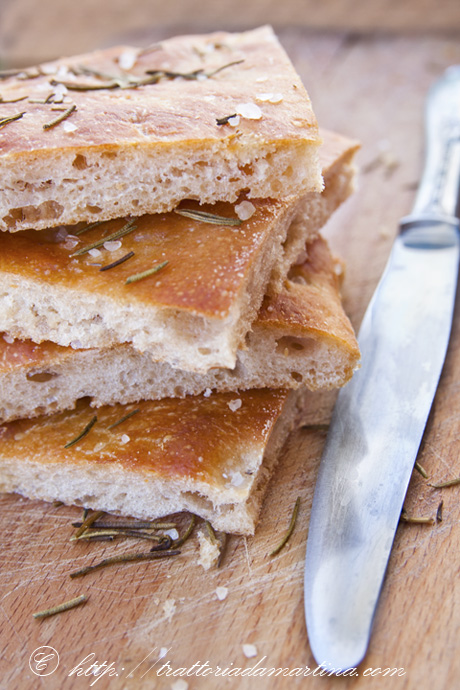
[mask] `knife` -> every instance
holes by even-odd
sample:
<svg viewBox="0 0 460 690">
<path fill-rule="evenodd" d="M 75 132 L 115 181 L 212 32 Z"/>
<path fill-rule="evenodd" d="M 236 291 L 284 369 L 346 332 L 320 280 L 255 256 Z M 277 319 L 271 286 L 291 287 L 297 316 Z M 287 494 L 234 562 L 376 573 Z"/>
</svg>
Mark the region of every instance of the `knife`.
<svg viewBox="0 0 460 690">
<path fill-rule="evenodd" d="M 357 667 L 366 654 L 374 615 L 405 496 L 446 354 L 453 314 L 459 261 L 459 225 L 457 217 L 460 177 L 460 66 L 450 67 L 429 92 L 426 107 L 426 163 L 412 214 L 402 220 L 386 268 L 365 314 L 358 338 L 362 355 L 361 368 L 338 396 L 319 469 L 308 534 L 305 571 L 305 614 L 310 645 L 317 664 L 330 671 L 343 672 Z"/>
</svg>

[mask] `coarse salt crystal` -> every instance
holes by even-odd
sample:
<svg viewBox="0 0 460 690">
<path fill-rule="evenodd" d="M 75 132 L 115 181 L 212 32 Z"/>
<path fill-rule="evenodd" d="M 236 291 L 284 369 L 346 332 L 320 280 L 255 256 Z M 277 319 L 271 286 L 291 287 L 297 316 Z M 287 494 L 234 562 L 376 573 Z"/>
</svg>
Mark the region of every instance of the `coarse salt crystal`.
<svg viewBox="0 0 460 690">
<path fill-rule="evenodd" d="M 206 388 L 206 389 L 203 394 L 203 396 L 207 398 L 211 396 L 212 392 L 213 391 L 209 388 Z"/>
<path fill-rule="evenodd" d="M 252 217 L 256 209 L 254 205 L 249 201 L 244 201 L 235 206 L 235 211 L 239 219 L 243 221 L 247 220 Z"/>
<path fill-rule="evenodd" d="M 64 132 L 71 133 L 77 130 L 77 126 L 74 124 L 70 122 L 64 122 L 63 125 Z"/>
<path fill-rule="evenodd" d="M 78 238 L 75 239 L 70 236 L 68 236 L 65 241 L 64 246 L 65 249 L 68 250 L 74 249 L 78 244 L 79 242 Z"/>
<path fill-rule="evenodd" d="M 103 246 L 107 251 L 112 252 L 116 251 L 122 246 L 122 242 L 118 240 L 113 240 L 115 241 L 108 241 L 104 242 Z"/>
<path fill-rule="evenodd" d="M 134 65 L 137 59 L 137 55 L 138 55 L 137 51 L 133 50 L 126 50 L 121 53 L 118 61 L 120 66 L 124 70 L 130 70 Z"/>
<path fill-rule="evenodd" d="M 215 591 L 216 593 L 217 598 L 221 601 L 225 600 L 227 598 L 228 592 L 228 588 L 223 586 L 218 586 Z"/>
<path fill-rule="evenodd" d="M 3 337 L 4 341 L 8 343 L 8 344 L 12 344 L 14 342 L 14 338 L 10 335 L 6 333 L 2 335 L 4 336 Z"/>
<path fill-rule="evenodd" d="M 239 115 L 235 115 L 235 116 L 229 118 L 228 120 L 228 124 L 233 127 L 235 127 L 239 125 L 240 121 L 240 117 Z"/>
<path fill-rule="evenodd" d="M 177 530 L 178 529 L 172 528 L 164 531 L 164 534 L 168 536 L 173 540 L 175 540 L 179 538 L 179 534 Z"/>
<path fill-rule="evenodd" d="M 166 647 L 162 647 L 160 650 L 159 658 L 161 659 L 162 658 L 168 653 L 168 649 Z M 159 603 L 159 600 L 158 602 L 156 601 L 155 603 Z"/>
<path fill-rule="evenodd" d="M 243 644 L 242 647 L 244 655 L 248 658 L 254 657 L 257 656 L 257 649 L 255 645 L 251 644 Z"/>
<path fill-rule="evenodd" d="M 258 95 L 257 94 L 256 99 L 263 102 L 267 102 L 275 104 L 281 102 L 283 99 L 283 95 L 280 93 L 263 93 Z"/>
<path fill-rule="evenodd" d="M 92 249 L 88 251 L 88 253 L 91 257 L 96 258 L 100 257 L 101 256 L 101 252 L 99 249 L 95 248 Z"/>
<path fill-rule="evenodd" d="M 262 112 L 260 108 L 256 104 L 252 103 L 244 103 L 236 105 L 236 113 L 242 117 L 246 119 L 260 119 L 262 116 Z"/>
<path fill-rule="evenodd" d="M 233 412 L 239 409 L 242 405 L 242 400 L 240 399 L 236 399 L 229 402 L 228 405 L 231 411 Z"/>
<path fill-rule="evenodd" d="M 65 241 L 69 234 L 67 230 L 63 227 L 61 226 L 56 230 L 54 239 L 56 243 L 60 242 Z"/>
<path fill-rule="evenodd" d="M 83 346 L 82 345 L 81 341 L 77 340 L 75 340 L 70 342 L 70 346 L 74 349 L 82 349 Z"/>
<path fill-rule="evenodd" d="M 244 479 L 243 475 L 239 472 L 234 472 L 232 475 L 231 484 L 236 487 L 240 486 L 244 483 Z"/>
<path fill-rule="evenodd" d="M 126 434 L 123 434 L 121 437 L 121 442 L 125 444 L 129 442 L 130 441 L 130 437 Z"/>
</svg>

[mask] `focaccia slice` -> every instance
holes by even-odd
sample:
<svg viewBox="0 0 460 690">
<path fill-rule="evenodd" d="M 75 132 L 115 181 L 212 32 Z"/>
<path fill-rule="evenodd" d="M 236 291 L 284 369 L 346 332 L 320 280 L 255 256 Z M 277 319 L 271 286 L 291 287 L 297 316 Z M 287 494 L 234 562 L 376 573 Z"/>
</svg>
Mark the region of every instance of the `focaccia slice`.
<svg viewBox="0 0 460 690">
<path fill-rule="evenodd" d="M 69 446 L 94 419 L 94 412 L 85 401 L 80 401 L 75 410 L 33 420 L 21 420 L 0 426 L 0 491 L 18 493 L 26 497 L 48 501 L 56 500 L 121 515 L 153 519 L 183 510 L 188 510 L 210 521 L 215 529 L 232 533 L 253 534 L 265 490 L 279 455 L 296 415 L 296 392 L 264 389 L 237 393 L 218 393 L 207 398 L 203 396 L 142 402 L 134 406 L 101 407 L 97 412 L 97 421 L 79 441 Z M 136 409 L 136 413 L 119 422 Z"/>
<path fill-rule="evenodd" d="M 321 140 L 309 97 L 290 61 L 269 26 L 239 34 L 217 33 L 168 39 L 146 50 L 118 47 L 64 59 L 22 71 L 2 80 L 2 121 L 0 125 L 0 229 L 14 232 L 28 228 L 41 229 L 53 226 L 169 211 L 185 198 L 211 204 L 221 200 L 234 202 L 245 189 L 250 198 L 301 196 L 322 188 L 318 149 Z"/>
</svg>

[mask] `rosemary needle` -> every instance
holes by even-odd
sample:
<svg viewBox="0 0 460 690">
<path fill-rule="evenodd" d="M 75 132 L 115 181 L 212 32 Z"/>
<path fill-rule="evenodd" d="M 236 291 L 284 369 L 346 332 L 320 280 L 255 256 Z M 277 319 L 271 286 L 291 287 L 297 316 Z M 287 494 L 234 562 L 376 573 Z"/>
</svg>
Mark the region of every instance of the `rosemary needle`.
<svg viewBox="0 0 460 690">
<path fill-rule="evenodd" d="M 104 515 L 104 511 L 96 511 L 90 515 L 85 518 L 77 531 L 74 536 L 77 538 L 81 536 L 85 531 L 87 529 L 101 517 Z"/>
<path fill-rule="evenodd" d="M 158 272 L 166 266 L 169 262 L 167 260 L 152 268 L 140 273 L 135 274 L 130 276 L 126 279 L 125 284 L 130 284 L 138 281 L 148 277 Z"/>
<path fill-rule="evenodd" d="M 107 427 L 108 431 L 116 427 L 131 417 L 140 412 L 140 409 L 135 409 L 122 417 L 114 423 Z"/>
<path fill-rule="evenodd" d="M 72 579 L 83 576 L 94 571 L 113 565 L 131 562 L 136 562 L 171 557 L 180 554 L 180 551 L 176 550 L 171 551 L 161 550 L 160 551 L 148 552 L 140 552 L 128 553 L 112 557 L 105 559 L 94 565 L 88 566 L 72 573 L 69 574 Z"/>
<path fill-rule="evenodd" d="M 34 613 L 33 612 L 33 617 L 37 619 L 51 616 L 57 614 L 75 607 L 81 604 L 86 602 L 88 599 L 87 595 L 81 595 L 77 597 L 54 607 Z"/>
<path fill-rule="evenodd" d="M 172 547 L 176 548 L 182 545 L 191 535 L 195 526 L 196 518 L 194 514 L 192 514 L 190 523 L 189 524 L 186 531 L 185 532 L 182 537 L 180 537 L 173 542 Z"/>
<path fill-rule="evenodd" d="M 432 487 L 438 489 L 445 488 L 453 486 L 460 484 L 460 477 L 457 477 L 457 478 L 440 483 L 432 484 L 429 485 Z"/>
<path fill-rule="evenodd" d="M 400 517 L 401 521 L 408 523 L 416 524 L 420 524 L 435 525 L 435 519 L 430 517 L 425 517 L 409 516 L 405 510 L 403 509 Z"/>
<path fill-rule="evenodd" d="M 78 236 L 88 231 L 93 229 L 106 222 L 107 221 L 97 221 L 95 222 L 90 224 L 72 233 L 73 234 L 77 236 Z"/>
<path fill-rule="evenodd" d="M 237 218 L 231 218 L 198 210 L 177 208 L 173 211 L 179 215 L 199 221 L 216 225 L 235 226 L 240 226 L 242 223 L 241 219 Z"/>
<path fill-rule="evenodd" d="M 87 435 L 96 422 L 97 420 L 97 416 L 95 415 L 92 419 L 82 431 L 79 435 L 67 443 L 64 447 L 66 449 L 71 447 L 80 441 L 83 437 Z"/>
<path fill-rule="evenodd" d="M 96 529 L 119 530 L 132 529 L 136 530 L 145 529 L 159 530 L 176 528 L 176 523 L 172 522 L 158 522 L 133 520 L 125 523 L 121 522 L 117 523 L 100 521 L 101 522 L 92 522 L 92 528 Z M 73 527 L 78 528 L 82 526 L 82 521 L 72 523 Z"/>
<path fill-rule="evenodd" d="M 48 130 L 59 124 L 64 120 L 68 118 L 78 107 L 74 104 L 68 108 L 60 115 L 50 122 L 43 125 L 43 130 Z"/>
<path fill-rule="evenodd" d="M 300 504 L 300 497 L 298 497 L 295 504 L 293 511 L 288 529 L 285 536 L 274 550 L 270 553 L 270 557 L 275 555 L 278 554 L 288 541 L 294 530 L 295 525 L 298 512 Z"/>
<path fill-rule="evenodd" d="M 426 479 L 428 478 L 428 474 L 424 468 L 417 462 L 415 462 L 414 467 L 422 476 L 423 477 Z"/>
<path fill-rule="evenodd" d="M 134 256 L 136 254 L 132 251 L 131 251 L 119 259 L 107 265 L 103 266 L 99 269 L 100 272 L 109 270 L 116 267 L 120 265 Z"/>
<path fill-rule="evenodd" d="M 0 119 L 0 128 L 1 128 L 14 121 L 18 120 L 22 118 L 26 111 L 22 112 L 12 116 L 7 117 Z"/>
<path fill-rule="evenodd" d="M 84 254 L 88 252 L 92 249 L 98 248 L 104 245 L 105 242 L 113 241 L 119 239 L 124 236 L 135 230 L 137 226 L 133 224 L 135 223 L 133 219 L 126 224 L 119 230 L 97 241 L 78 250 L 71 255 L 71 257 L 79 256 Z"/>
</svg>

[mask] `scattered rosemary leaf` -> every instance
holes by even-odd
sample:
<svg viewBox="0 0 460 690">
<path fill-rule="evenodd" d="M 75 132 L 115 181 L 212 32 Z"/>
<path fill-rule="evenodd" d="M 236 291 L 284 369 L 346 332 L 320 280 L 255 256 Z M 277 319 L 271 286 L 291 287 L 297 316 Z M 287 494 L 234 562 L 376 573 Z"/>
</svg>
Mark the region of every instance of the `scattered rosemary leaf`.
<svg viewBox="0 0 460 690">
<path fill-rule="evenodd" d="M 77 531 L 74 536 L 77 538 L 87 529 L 101 517 L 104 515 L 104 511 L 96 511 L 85 518 Z"/>
<path fill-rule="evenodd" d="M 174 212 L 182 216 L 195 220 L 212 224 L 230 226 L 240 226 L 242 223 L 241 219 L 237 218 L 230 218 L 198 210 L 175 208 Z"/>
<path fill-rule="evenodd" d="M 206 520 L 205 524 L 211 543 L 214 545 L 218 544 L 218 541 L 216 535 L 212 526 L 210 522 Z"/>
<path fill-rule="evenodd" d="M 0 128 L 2 128 L 12 122 L 18 120 L 22 118 L 26 111 L 22 112 L 12 116 L 7 117 L 0 119 Z"/>
<path fill-rule="evenodd" d="M 73 105 L 68 108 L 59 116 L 50 122 L 43 125 L 43 130 L 48 130 L 56 126 L 69 117 L 72 113 L 76 111 L 77 107 L 74 103 Z"/>
<path fill-rule="evenodd" d="M 0 70 L 0 79 L 6 79 L 17 76 L 17 75 L 21 74 L 25 71 L 24 70 L 12 69 L 7 69 L 3 70 Z"/>
<path fill-rule="evenodd" d="M 223 65 L 220 67 L 206 74 L 207 77 L 210 78 L 217 74 L 223 70 L 228 68 L 232 66 L 240 64 L 244 62 L 244 59 L 239 59 Z"/>
<path fill-rule="evenodd" d="M 80 441 L 83 437 L 87 435 L 96 422 L 97 420 L 97 416 L 95 415 L 92 419 L 77 437 L 65 444 L 64 448 L 66 448 L 66 449 L 71 447 Z"/>
<path fill-rule="evenodd" d="M 227 533 L 223 532 L 219 535 L 220 547 L 220 551 L 219 556 L 217 562 L 217 567 L 219 568 L 222 564 L 226 553 L 228 541 L 228 537 Z"/>
<path fill-rule="evenodd" d="M 182 545 L 191 535 L 195 526 L 196 517 L 193 513 L 191 516 L 191 520 L 186 530 L 183 535 L 173 542 L 172 546 L 175 549 Z"/>
<path fill-rule="evenodd" d="M 114 423 L 107 427 L 108 431 L 116 427 L 125 421 L 129 418 L 140 412 L 140 409 L 136 409 L 128 413 Z"/>
<path fill-rule="evenodd" d="M 115 81 L 99 84 L 86 84 L 82 83 L 52 80 L 50 83 L 54 86 L 61 84 L 69 90 L 78 91 L 87 91 L 98 90 L 115 89 L 120 88 L 119 83 Z"/>
<path fill-rule="evenodd" d="M 300 504 L 300 497 L 298 497 L 295 503 L 293 511 L 288 529 L 285 536 L 278 545 L 269 555 L 272 556 L 278 554 L 288 541 L 294 530 L 295 525 Z"/>
<path fill-rule="evenodd" d="M 98 248 L 104 245 L 105 242 L 111 241 L 119 239 L 124 236 L 135 230 L 137 226 L 133 224 L 135 223 L 133 219 L 126 224 L 119 230 L 97 241 L 78 250 L 71 255 L 71 257 L 80 256 L 88 252 L 92 249 Z"/>
<path fill-rule="evenodd" d="M 128 277 L 125 282 L 125 284 L 130 284 L 138 281 L 148 277 L 158 272 L 166 266 L 169 262 L 167 260 L 152 268 L 140 273 L 138 273 Z"/>
<path fill-rule="evenodd" d="M 430 517 L 425 517 L 409 516 L 405 510 L 403 509 L 400 517 L 401 521 L 408 523 L 416 524 L 420 524 L 435 525 L 435 519 Z"/>
<path fill-rule="evenodd" d="M 150 550 L 150 552 L 165 550 L 167 550 L 171 548 L 172 544 L 172 540 L 170 536 L 168 535 L 161 535 L 159 539 L 159 543 L 155 546 L 155 544 Z"/>
<path fill-rule="evenodd" d="M 428 474 L 424 468 L 417 462 L 415 462 L 414 468 L 426 479 L 428 478 Z"/>
<path fill-rule="evenodd" d="M 62 501 L 58 500 L 54 500 L 52 504 L 52 506 L 56 508 L 60 507 L 65 504 Z"/>
<path fill-rule="evenodd" d="M 108 221 L 97 221 L 95 222 L 90 224 L 72 233 L 74 235 L 78 236 L 82 234 L 99 226 Z"/>
<path fill-rule="evenodd" d="M 86 602 L 89 598 L 85 595 L 81 595 L 77 597 L 66 602 L 51 608 L 34 613 L 33 612 L 33 617 L 37 619 L 51 616 L 57 614 L 75 607 L 81 604 Z"/>
<path fill-rule="evenodd" d="M 442 522 L 443 518 L 443 502 L 442 499 L 438 506 L 436 514 L 436 521 L 438 522 Z"/>
<path fill-rule="evenodd" d="M 136 254 L 132 251 L 131 251 L 119 259 L 107 265 L 103 266 L 99 269 L 100 272 L 109 270 L 116 267 L 121 264 L 133 257 Z"/>
<path fill-rule="evenodd" d="M 129 529 L 146 529 L 159 530 L 176 528 L 176 523 L 172 522 L 163 522 L 141 521 L 132 520 L 124 523 L 121 522 L 117 523 L 97 521 L 91 524 L 94 529 L 104 529 L 113 530 L 122 529 L 120 530 Z M 72 527 L 78 528 L 82 526 L 82 521 L 72 522 Z"/>
<path fill-rule="evenodd" d="M 221 118 L 216 118 L 216 124 L 220 126 L 223 125 L 228 124 L 229 120 L 237 116 L 236 112 L 232 114 Z"/>
<path fill-rule="evenodd" d="M 134 562 L 144 561 L 175 556 L 181 553 L 179 550 L 167 551 L 169 550 L 160 550 L 156 551 L 127 553 L 105 559 L 94 565 L 88 566 L 72 573 L 69 574 L 72 579 L 84 576 L 94 571 L 113 565 Z"/>
<path fill-rule="evenodd" d="M 78 536 L 75 535 L 70 538 L 70 541 L 93 540 L 91 539 L 102 537 L 118 537 L 145 539 L 156 541 L 161 540 L 161 536 L 137 530 L 96 530 L 86 529 L 83 533 Z"/>
<path fill-rule="evenodd" d="M 15 103 L 19 102 L 28 98 L 28 96 L 25 96 L 14 99 L 8 100 L 4 100 L 0 95 L 0 104 L 6 104 Z"/>
<path fill-rule="evenodd" d="M 451 480 L 449 480 L 445 482 L 433 484 L 430 484 L 431 487 L 438 489 L 445 488 L 458 485 L 460 484 L 460 477 L 458 477 Z"/>
</svg>

